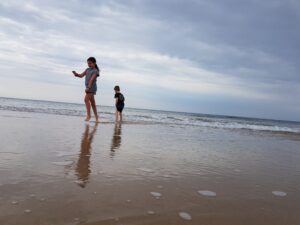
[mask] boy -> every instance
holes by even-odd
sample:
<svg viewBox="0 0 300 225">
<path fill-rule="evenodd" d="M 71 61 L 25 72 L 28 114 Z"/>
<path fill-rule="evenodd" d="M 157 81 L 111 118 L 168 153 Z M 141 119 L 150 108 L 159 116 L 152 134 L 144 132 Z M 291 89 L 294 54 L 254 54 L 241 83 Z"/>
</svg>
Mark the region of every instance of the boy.
<svg viewBox="0 0 300 225">
<path fill-rule="evenodd" d="M 115 94 L 114 99 L 115 97 L 116 113 L 116 122 L 120 121 L 121 123 L 122 121 L 122 113 L 125 103 L 124 105 L 125 98 L 121 92 L 120 93 L 120 88 L 119 86 L 115 86 L 114 88 Z"/>
</svg>

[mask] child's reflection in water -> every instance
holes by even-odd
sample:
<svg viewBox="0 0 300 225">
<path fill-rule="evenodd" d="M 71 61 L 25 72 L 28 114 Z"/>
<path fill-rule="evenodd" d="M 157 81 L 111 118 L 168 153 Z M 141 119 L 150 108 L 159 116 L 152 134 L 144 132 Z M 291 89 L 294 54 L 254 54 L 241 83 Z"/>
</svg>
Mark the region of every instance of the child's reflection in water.
<svg viewBox="0 0 300 225">
<path fill-rule="evenodd" d="M 122 136 L 121 138 L 122 127 L 121 123 L 116 123 L 115 126 L 113 135 L 112 139 L 111 148 L 111 154 L 110 154 L 112 158 L 115 156 L 115 151 L 119 149 L 121 145 L 121 140 Z"/>
<path fill-rule="evenodd" d="M 76 168 L 76 173 L 78 181 L 78 185 L 84 188 L 89 180 L 89 176 L 91 172 L 90 167 L 91 147 L 96 130 L 97 126 L 97 124 L 93 127 L 91 131 L 90 132 L 90 127 L 87 123 L 85 129 L 85 130 L 82 136 L 81 147 L 79 156 Z"/>
</svg>

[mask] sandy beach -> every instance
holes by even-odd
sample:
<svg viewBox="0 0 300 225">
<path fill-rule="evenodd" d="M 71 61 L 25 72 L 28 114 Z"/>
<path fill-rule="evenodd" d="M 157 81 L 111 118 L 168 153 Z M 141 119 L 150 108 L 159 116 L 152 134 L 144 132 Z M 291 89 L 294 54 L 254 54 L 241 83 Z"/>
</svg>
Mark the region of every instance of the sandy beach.
<svg viewBox="0 0 300 225">
<path fill-rule="evenodd" d="M 264 225 L 299 224 L 300 185 L 299 181 L 300 167 L 299 140 L 286 135 L 275 135 L 271 132 L 241 131 L 192 126 L 180 126 L 157 124 L 139 124 L 126 122 L 121 126 L 108 122 L 97 125 L 93 122 L 85 123 L 82 117 L 26 112 L 0 111 L 0 194 L 0 225 L 24 225 L 33 224 L 46 225 L 87 224 L 91 225 L 106 224 L 200 224 L 219 225 L 223 224 Z"/>
</svg>

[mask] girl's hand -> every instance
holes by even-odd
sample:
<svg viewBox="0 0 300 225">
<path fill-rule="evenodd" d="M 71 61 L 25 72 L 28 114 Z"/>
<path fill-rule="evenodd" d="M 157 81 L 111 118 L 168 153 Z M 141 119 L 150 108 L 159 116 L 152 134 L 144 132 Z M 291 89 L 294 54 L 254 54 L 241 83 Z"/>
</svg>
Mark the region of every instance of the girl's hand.
<svg viewBox="0 0 300 225">
<path fill-rule="evenodd" d="M 73 75 L 77 77 L 78 75 L 79 74 L 75 72 L 77 71 L 72 71 L 73 74 L 75 74 Z"/>
<path fill-rule="evenodd" d="M 86 93 L 88 93 L 90 89 L 88 86 L 85 90 Z"/>
</svg>

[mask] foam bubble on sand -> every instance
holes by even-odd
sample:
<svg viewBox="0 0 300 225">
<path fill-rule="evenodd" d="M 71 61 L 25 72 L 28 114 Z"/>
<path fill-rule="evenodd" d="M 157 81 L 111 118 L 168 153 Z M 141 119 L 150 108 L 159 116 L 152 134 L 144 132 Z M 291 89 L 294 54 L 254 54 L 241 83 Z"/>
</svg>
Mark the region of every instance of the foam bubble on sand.
<svg viewBox="0 0 300 225">
<path fill-rule="evenodd" d="M 138 170 L 149 173 L 153 173 L 154 171 L 154 170 L 146 168 L 137 168 Z"/>
<path fill-rule="evenodd" d="M 45 198 L 41 198 L 40 201 L 43 201 L 41 202 L 45 201 Z"/>
<path fill-rule="evenodd" d="M 24 212 L 28 214 L 32 212 L 32 210 L 28 209 L 24 210 Z"/>
<path fill-rule="evenodd" d="M 79 221 L 81 219 L 77 218 L 74 218 L 74 221 Z"/>
<path fill-rule="evenodd" d="M 157 188 L 162 189 L 164 187 L 162 185 L 158 185 Z"/>
<path fill-rule="evenodd" d="M 216 195 L 216 193 L 208 190 L 199 190 L 198 193 L 204 196 L 211 197 L 217 196 Z"/>
<path fill-rule="evenodd" d="M 33 198 L 37 195 L 34 194 L 31 194 L 30 197 Z"/>
<path fill-rule="evenodd" d="M 52 164 L 59 166 L 65 166 L 70 165 L 74 162 L 70 161 L 63 161 L 59 162 L 52 162 Z"/>
<path fill-rule="evenodd" d="M 179 214 L 180 218 L 184 219 L 185 220 L 192 220 L 192 219 L 191 215 L 185 212 L 180 212 Z"/>
<path fill-rule="evenodd" d="M 155 213 L 154 211 L 149 210 L 148 209 L 147 214 L 152 215 L 156 214 Z"/>
<path fill-rule="evenodd" d="M 12 201 L 11 203 L 14 205 L 18 204 L 18 201 Z"/>
<path fill-rule="evenodd" d="M 127 200 L 125 201 L 129 203 L 132 201 L 129 199 Z"/>
<path fill-rule="evenodd" d="M 150 192 L 150 194 L 154 197 L 159 198 L 163 195 L 161 193 L 157 192 Z"/>
<path fill-rule="evenodd" d="M 288 194 L 286 192 L 278 191 L 272 191 L 272 194 L 279 197 L 284 197 Z"/>
</svg>

